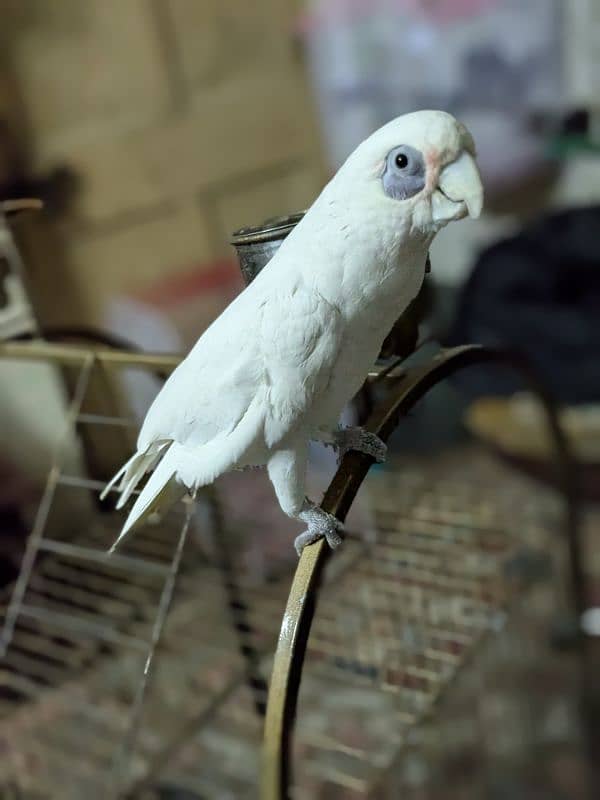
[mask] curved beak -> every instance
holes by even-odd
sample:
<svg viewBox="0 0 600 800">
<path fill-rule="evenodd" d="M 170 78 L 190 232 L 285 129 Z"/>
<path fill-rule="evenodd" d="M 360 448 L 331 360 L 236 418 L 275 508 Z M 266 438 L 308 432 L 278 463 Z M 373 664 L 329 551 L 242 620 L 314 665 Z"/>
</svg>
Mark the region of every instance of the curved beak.
<svg viewBox="0 0 600 800">
<path fill-rule="evenodd" d="M 470 153 L 463 151 L 455 161 L 444 167 L 439 176 L 438 188 L 445 197 L 453 203 L 464 203 L 470 217 L 475 218 L 480 216 L 483 205 L 483 188 L 479 171 L 474 158 Z"/>
</svg>

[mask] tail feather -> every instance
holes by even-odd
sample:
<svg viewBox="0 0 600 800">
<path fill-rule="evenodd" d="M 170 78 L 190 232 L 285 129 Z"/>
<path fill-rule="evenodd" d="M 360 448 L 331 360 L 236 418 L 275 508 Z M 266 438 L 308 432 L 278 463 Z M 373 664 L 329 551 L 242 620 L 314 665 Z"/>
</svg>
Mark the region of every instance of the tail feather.
<svg viewBox="0 0 600 800">
<path fill-rule="evenodd" d="M 118 482 L 117 491 L 121 493 L 128 491 L 127 498 L 131 493 L 139 481 L 143 476 L 152 466 L 172 440 L 163 440 L 153 441 L 145 450 L 136 452 L 119 470 L 113 477 L 103 490 L 100 496 L 101 501 L 105 498 Z M 121 497 L 117 504 L 117 508 L 121 507 L 125 501 L 121 502 Z M 133 484 L 130 490 L 130 483 Z"/>
<path fill-rule="evenodd" d="M 104 500 L 108 494 L 122 477 L 126 474 L 127 471 L 134 463 L 140 457 L 140 453 L 135 453 L 119 470 L 105 487 L 100 495 L 100 499 Z"/>
<path fill-rule="evenodd" d="M 145 474 L 153 468 L 162 455 L 168 443 L 164 443 L 158 448 L 150 450 L 140 456 L 136 463 L 132 464 L 126 471 L 119 487 L 120 496 L 115 508 L 119 509 L 124 506 Z"/>
<path fill-rule="evenodd" d="M 140 525 L 153 513 L 173 504 L 185 494 L 187 488 L 175 478 L 178 465 L 178 445 L 172 444 L 154 470 L 151 476 L 135 502 L 117 539 L 110 549 L 112 553 L 131 530 Z"/>
<path fill-rule="evenodd" d="M 188 491 L 193 491 L 212 482 L 225 471 L 236 465 L 264 428 L 264 416 L 261 412 L 264 402 L 261 395 L 257 395 L 245 413 L 234 428 L 197 447 L 183 445 L 170 439 L 155 440 L 146 451 L 138 452 L 115 477 L 107 489 L 120 479 L 122 495 L 117 507 L 121 508 L 146 472 L 154 467 L 154 471 L 135 502 L 118 538 L 111 548 L 111 553 L 132 529 L 139 526 L 150 514 L 176 502 Z"/>
</svg>

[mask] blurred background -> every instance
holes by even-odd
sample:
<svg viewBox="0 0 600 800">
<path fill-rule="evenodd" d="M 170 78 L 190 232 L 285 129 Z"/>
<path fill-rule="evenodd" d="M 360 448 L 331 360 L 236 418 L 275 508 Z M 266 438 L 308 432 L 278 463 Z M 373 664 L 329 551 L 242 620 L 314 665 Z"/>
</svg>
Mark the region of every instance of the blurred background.
<svg viewBox="0 0 600 800">
<path fill-rule="evenodd" d="M 0 201 L 39 196 L 45 209 L 3 222 L 0 264 L 0 341 L 42 337 L 53 342 L 88 343 L 183 354 L 244 285 L 230 239 L 235 230 L 307 208 L 346 156 L 376 128 L 397 115 L 420 108 L 444 108 L 462 119 L 475 135 L 486 192 L 484 218 L 451 226 L 433 244 L 421 337 L 426 358 L 436 346 L 472 342 L 509 347 L 527 354 L 565 408 L 562 418 L 580 468 L 591 603 L 600 602 L 600 564 L 595 564 L 596 506 L 600 492 L 600 107 L 600 3 L 596 0 L 370 0 L 257 0 L 246 4 L 225 0 L 3 0 L 0 6 Z M 441 451 L 460 454 L 476 440 L 510 460 L 507 480 L 529 481 L 545 469 L 549 448 L 536 406 L 509 375 L 479 369 L 435 391 L 393 440 L 392 453 L 413 458 L 427 472 Z M 24 543 L 73 389 L 72 378 L 52 366 L 0 360 L 0 584 L 8 592 L 20 569 Z M 263 478 L 255 475 L 232 476 L 221 491 L 231 525 L 251 524 L 273 534 L 243 556 L 243 567 L 254 579 L 267 574 L 265 551 L 288 559 L 293 526 L 282 523 Z M 139 422 L 159 385 L 155 377 L 130 373 L 119 384 L 120 399 Z M 522 791 L 507 779 L 472 794 L 414 794 L 414 798 L 587 796 L 576 778 L 557 794 Z M 121 459 L 123 450 L 95 437 L 94 479 L 104 480 Z M 314 451 L 314 485 L 324 485 L 334 466 L 332 455 Z M 358 790 L 346 781 L 346 789 L 312 788 L 309 796 L 354 797 Z M 204 797 L 254 797 L 253 790 L 205 788 Z M 372 525 L 373 506 L 365 499 L 355 512 L 362 527 Z M 75 500 L 64 500 L 56 522 L 82 512 Z M 408 769 L 411 791 L 425 785 L 420 764 Z M 74 440 L 66 449 L 65 462 L 81 466 L 80 446 Z M 545 515 L 553 502 L 544 495 L 539 505 Z M 567 774 L 578 772 L 567 755 Z"/>
<path fill-rule="evenodd" d="M 600 168 L 594 99 L 598 88 L 598 8 L 594 0 L 564 3 L 534 0 L 525 7 L 516 0 L 329 2 L 260 2 L 246 9 L 213 0 L 134 1 L 127 4 L 5 0 L 3 12 L 0 88 L 0 195 L 6 199 L 30 194 L 44 199 L 45 211 L 15 227 L 26 266 L 27 294 L 32 313 L 42 330 L 94 329 L 118 335 L 148 350 L 184 351 L 243 286 L 229 238 L 235 229 L 308 207 L 328 177 L 357 143 L 388 119 L 414 108 L 437 107 L 452 111 L 472 127 L 487 190 L 485 218 L 448 227 L 433 245 L 431 285 L 438 288 L 438 321 L 461 341 L 517 337 L 522 344 L 538 334 L 524 321 L 513 330 L 513 313 L 525 308 L 527 292 L 547 292 L 547 301 L 560 281 L 580 286 L 594 280 L 577 249 L 576 217 L 533 230 L 551 211 L 593 206 L 598 201 Z M 454 333 L 454 304 L 485 249 L 523 230 L 531 231 L 529 244 L 514 242 L 479 265 L 485 275 Z M 539 268 L 532 246 L 575 261 L 576 279 L 559 266 Z M 478 311 L 491 318 L 487 286 L 507 315 L 484 330 Z M 581 348 L 568 309 L 553 306 L 564 321 L 568 347 Z M 20 311 L 16 304 L 0 329 L 13 335 Z M 517 268 L 513 256 L 528 249 L 531 263 Z M 591 366 L 598 395 L 598 366 Z M 491 288 L 489 273 L 502 283 Z M 598 223 L 593 212 L 586 228 Z M 564 394 L 564 380 L 553 380 Z"/>
</svg>

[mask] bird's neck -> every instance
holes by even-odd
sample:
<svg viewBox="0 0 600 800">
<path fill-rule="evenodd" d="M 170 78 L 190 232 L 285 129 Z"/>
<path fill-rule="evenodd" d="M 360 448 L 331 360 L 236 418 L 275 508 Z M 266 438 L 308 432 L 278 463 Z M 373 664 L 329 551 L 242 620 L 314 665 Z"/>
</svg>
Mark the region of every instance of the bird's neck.
<svg viewBox="0 0 600 800">
<path fill-rule="evenodd" d="M 310 269 L 311 282 L 325 298 L 340 308 L 346 317 L 354 318 L 373 314 L 375 308 L 384 327 L 394 321 L 418 292 L 423 281 L 428 250 L 432 237 L 409 229 L 410 220 L 399 214 L 396 225 L 382 225 L 376 209 L 356 211 L 340 204 L 330 204 L 324 208 L 324 224 L 306 240 L 307 254 L 306 265 L 322 264 L 319 270 Z"/>
</svg>

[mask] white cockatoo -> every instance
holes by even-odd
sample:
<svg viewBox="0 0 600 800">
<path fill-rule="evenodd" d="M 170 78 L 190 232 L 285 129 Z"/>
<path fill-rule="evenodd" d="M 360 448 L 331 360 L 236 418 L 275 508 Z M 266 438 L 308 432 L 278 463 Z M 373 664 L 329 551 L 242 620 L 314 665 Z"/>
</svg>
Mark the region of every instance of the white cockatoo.
<svg viewBox="0 0 600 800">
<path fill-rule="evenodd" d="M 305 478 L 309 441 L 316 440 L 336 446 L 341 453 L 354 448 L 383 461 L 386 447 L 377 437 L 358 428 L 340 428 L 338 423 L 342 409 L 360 388 L 395 320 L 416 296 L 423 281 L 429 247 L 436 233 L 450 221 L 481 214 L 483 194 L 472 137 L 464 126 L 446 112 L 424 110 L 399 117 L 372 134 L 349 157 L 257 277 L 208 328 L 162 388 L 146 415 L 133 457 L 121 468 L 104 492 L 118 484 L 121 508 L 147 472 L 154 471 L 133 505 L 118 540 L 153 513 L 208 484 L 226 471 L 265 464 L 282 511 L 308 526 L 295 540 L 297 551 L 324 535 L 332 548 L 340 544 L 340 523 L 305 496 Z"/>
</svg>

